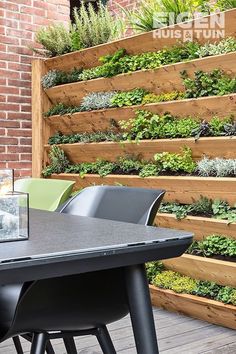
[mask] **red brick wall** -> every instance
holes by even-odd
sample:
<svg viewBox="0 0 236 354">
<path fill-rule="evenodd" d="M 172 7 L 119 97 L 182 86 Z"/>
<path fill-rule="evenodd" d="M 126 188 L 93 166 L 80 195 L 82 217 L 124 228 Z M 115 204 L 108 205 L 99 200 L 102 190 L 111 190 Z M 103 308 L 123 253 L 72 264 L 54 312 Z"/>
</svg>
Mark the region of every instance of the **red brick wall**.
<svg viewBox="0 0 236 354">
<path fill-rule="evenodd" d="M 137 0 L 109 0 L 108 3 L 108 5 L 111 11 L 116 13 L 120 13 L 121 11 L 121 10 L 117 4 L 125 8 L 132 8 L 137 2 Z"/>
<path fill-rule="evenodd" d="M 47 25 L 53 21 L 68 21 L 69 17 L 69 0 L 0 0 L 0 168 L 16 168 L 16 176 L 27 176 L 31 174 L 31 67 L 32 51 L 27 48 L 33 44 L 34 34 L 40 26 Z"/>
</svg>

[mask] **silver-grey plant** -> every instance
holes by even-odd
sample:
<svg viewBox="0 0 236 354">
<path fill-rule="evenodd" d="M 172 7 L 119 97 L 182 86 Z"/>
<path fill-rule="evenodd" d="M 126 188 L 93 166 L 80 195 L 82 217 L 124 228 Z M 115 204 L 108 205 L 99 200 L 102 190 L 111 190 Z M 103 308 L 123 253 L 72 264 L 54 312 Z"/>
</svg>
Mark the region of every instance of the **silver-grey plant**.
<svg viewBox="0 0 236 354">
<path fill-rule="evenodd" d="M 208 157 L 204 157 L 203 159 L 197 162 L 197 171 L 200 176 L 204 177 L 208 177 L 212 176 L 219 177 L 236 176 L 236 159 L 227 159 L 221 158 L 209 159 Z"/>
<path fill-rule="evenodd" d="M 116 91 L 113 91 L 109 92 L 93 92 L 85 96 L 82 100 L 81 105 L 81 109 L 86 111 L 102 109 L 108 108 L 112 107 L 111 100 L 113 97 L 117 92 Z"/>
<path fill-rule="evenodd" d="M 50 70 L 47 74 L 43 76 L 41 82 L 44 89 L 47 89 L 52 87 L 56 85 L 57 83 L 57 79 L 59 71 L 57 70 Z"/>
<path fill-rule="evenodd" d="M 207 43 L 199 48 L 196 53 L 200 58 L 203 57 L 211 56 L 229 53 L 230 52 L 235 52 L 236 50 L 236 39 L 229 37 L 229 38 L 221 40 L 221 41 L 217 43 Z"/>
</svg>

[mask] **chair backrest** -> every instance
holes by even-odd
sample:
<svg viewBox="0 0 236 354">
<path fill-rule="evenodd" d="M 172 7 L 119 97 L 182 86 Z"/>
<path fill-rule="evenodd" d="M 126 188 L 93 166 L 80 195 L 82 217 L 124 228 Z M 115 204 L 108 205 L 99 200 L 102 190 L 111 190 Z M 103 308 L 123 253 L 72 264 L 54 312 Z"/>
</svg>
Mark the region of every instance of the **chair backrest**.
<svg viewBox="0 0 236 354">
<path fill-rule="evenodd" d="M 14 190 L 21 192 L 29 193 L 29 206 L 32 208 L 50 211 L 54 211 L 69 198 L 73 188 L 74 182 L 72 181 L 53 179 L 32 178 L 18 179 L 14 184 Z"/>
<path fill-rule="evenodd" d="M 140 188 L 113 186 L 92 186 L 84 189 L 61 207 L 60 212 L 74 215 L 87 216 L 118 221 L 140 224 L 147 225 L 152 225 L 153 222 L 165 192 L 164 190 L 160 190 Z"/>
</svg>

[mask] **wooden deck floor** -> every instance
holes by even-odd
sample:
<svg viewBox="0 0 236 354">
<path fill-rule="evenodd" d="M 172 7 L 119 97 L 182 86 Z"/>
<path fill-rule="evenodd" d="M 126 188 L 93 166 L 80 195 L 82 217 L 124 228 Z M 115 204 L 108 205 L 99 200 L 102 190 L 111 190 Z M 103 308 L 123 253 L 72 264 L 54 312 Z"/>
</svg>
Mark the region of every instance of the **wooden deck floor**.
<svg viewBox="0 0 236 354">
<path fill-rule="evenodd" d="M 171 313 L 158 309 L 154 309 L 154 314 L 158 336 L 160 353 L 165 354 L 236 354 L 236 331 L 221 327 L 212 325 L 206 322 L 200 321 L 176 314 Z M 110 333 L 118 354 L 136 354 L 131 326 L 129 316 L 109 326 Z M 78 350 L 78 354 L 101 354 L 101 350 L 97 344 L 96 339 L 91 336 L 81 337 L 76 340 Z M 0 344 L 0 354 L 16 354 L 11 340 Z M 56 340 L 52 343 L 57 354 L 66 354 L 61 340 Z M 29 353 L 29 344 L 24 342 L 23 344 L 25 353 Z"/>
</svg>

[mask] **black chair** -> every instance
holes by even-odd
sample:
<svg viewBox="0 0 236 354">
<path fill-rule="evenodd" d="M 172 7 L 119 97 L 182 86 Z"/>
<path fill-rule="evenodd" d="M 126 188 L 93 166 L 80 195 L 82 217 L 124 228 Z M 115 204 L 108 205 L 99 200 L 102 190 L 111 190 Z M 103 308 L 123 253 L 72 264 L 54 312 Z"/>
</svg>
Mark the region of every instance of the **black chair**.
<svg viewBox="0 0 236 354">
<path fill-rule="evenodd" d="M 116 352 L 107 330 L 106 325 L 124 317 L 128 312 L 128 308 L 124 283 L 123 268 L 69 276 L 43 280 L 28 283 L 2 286 L 0 290 L 0 341 L 13 337 L 17 345 L 17 335 L 23 335 L 28 339 L 32 339 L 31 354 L 43 354 L 46 348 L 48 353 L 54 353 L 49 340 L 56 338 L 63 338 L 69 354 L 77 353 L 74 342 L 73 337 L 82 335 L 91 334 L 96 336 L 104 354 L 115 354 Z M 161 190 L 153 190 L 137 188 L 101 186 L 86 188 L 62 206 L 59 212 L 75 215 L 87 216 L 146 225 L 152 224 L 165 192 Z M 28 334 L 33 332 L 33 337 Z"/>
</svg>

